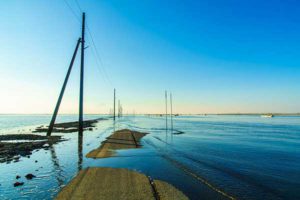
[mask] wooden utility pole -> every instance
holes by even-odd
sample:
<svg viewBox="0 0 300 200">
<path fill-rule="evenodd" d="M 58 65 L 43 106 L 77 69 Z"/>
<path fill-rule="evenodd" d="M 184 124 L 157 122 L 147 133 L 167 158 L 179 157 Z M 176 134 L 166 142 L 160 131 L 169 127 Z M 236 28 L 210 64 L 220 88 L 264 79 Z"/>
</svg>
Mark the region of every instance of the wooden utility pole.
<svg viewBox="0 0 300 200">
<path fill-rule="evenodd" d="M 118 100 L 118 117 L 120 117 L 120 100 Z"/>
<path fill-rule="evenodd" d="M 113 114 L 113 118 L 115 122 L 115 105 L 116 95 L 116 91 L 114 87 L 114 103 Z"/>
<path fill-rule="evenodd" d="M 60 93 L 59 97 L 57 101 L 56 108 L 55 106 L 54 112 L 52 116 L 52 118 L 47 132 L 47 136 L 51 136 L 51 135 L 54 125 L 59 109 L 64 93 L 68 80 L 70 75 L 75 58 L 76 57 L 80 42 L 81 42 L 81 38 L 79 38 L 77 42 L 77 44 L 71 60 L 66 76 Z"/>
<path fill-rule="evenodd" d="M 168 128 L 168 123 L 167 112 L 168 114 L 167 109 L 167 91 L 165 91 L 165 99 L 166 113 L 166 131 Z"/>
<path fill-rule="evenodd" d="M 170 113 L 171 121 L 171 125 L 172 135 L 173 133 L 173 116 L 172 112 L 173 114 L 172 105 L 172 93 L 170 93 Z"/>
<path fill-rule="evenodd" d="M 83 127 L 83 96 L 84 78 L 84 58 L 85 40 L 85 13 L 83 13 L 82 18 L 82 31 L 81 54 L 81 59 L 80 76 L 80 89 L 79 106 L 79 135 L 82 135 Z"/>
</svg>

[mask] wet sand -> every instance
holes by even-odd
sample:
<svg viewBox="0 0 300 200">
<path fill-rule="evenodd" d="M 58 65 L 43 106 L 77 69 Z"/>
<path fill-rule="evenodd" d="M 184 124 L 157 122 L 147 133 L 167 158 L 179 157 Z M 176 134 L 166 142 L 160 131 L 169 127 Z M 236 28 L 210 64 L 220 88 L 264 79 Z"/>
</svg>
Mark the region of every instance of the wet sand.
<svg viewBox="0 0 300 200">
<path fill-rule="evenodd" d="M 93 150 L 86 155 L 86 157 L 91 158 L 105 158 L 110 157 L 115 155 L 115 150 L 126 149 L 139 148 L 141 147 L 140 142 L 141 138 L 145 136 L 148 133 L 143 133 L 126 129 L 122 129 L 124 130 L 120 130 L 116 131 L 103 142 L 101 144 L 99 148 Z"/>
<path fill-rule="evenodd" d="M 58 123 L 54 124 L 54 126 L 52 132 L 67 133 L 77 132 L 79 127 L 79 123 L 77 120 L 76 122 L 72 122 Z M 93 127 L 94 129 L 96 123 L 103 120 L 108 120 L 104 118 L 99 118 L 97 119 L 91 120 L 87 120 L 83 121 L 83 129 L 86 130 L 93 130 Z M 41 126 L 39 127 L 38 127 L 33 131 L 31 132 L 47 132 L 48 130 L 48 126 Z"/>
<path fill-rule="evenodd" d="M 188 199 L 184 194 L 173 186 L 163 181 L 157 180 L 153 180 L 145 175 L 137 172 L 125 169 L 105 168 L 97 168 L 88 168 L 80 171 L 76 177 L 66 186 L 62 190 L 58 195 L 56 199 L 58 200 L 77 199 L 81 200 L 86 199 L 94 199 L 109 200 L 113 199 L 132 200 L 141 200 L 139 199 L 148 200 L 184 200 Z M 116 150 L 121 149 L 141 148 L 140 141 L 147 133 L 143 133 L 126 129 L 116 131 L 103 142 L 100 147 L 88 153 L 86 157 L 93 158 L 106 158 L 114 155 Z"/>
<path fill-rule="evenodd" d="M 125 169 L 103 168 L 88 168 L 84 170 L 81 170 L 77 176 L 66 186 L 61 191 L 56 198 L 56 200 L 79 199 L 91 200 L 94 199 L 109 200 L 113 199 L 132 200 L 158 200 L 156 199 L 165 200 L 184 200 L 188 199 L 183 193 L 171 185 L 165 182 L 157 180 L 152 180 L 143 174 Z"/>
<path fill-rule="evenodd" d="M 0 135 L 0 163 L 6 162 L 8 163 L 12 161 L 16 162 L 19 161 L 20 157 L 30 156 L 31 155 L 33 150 L 41 149 L 45 149 L 49 148 L 49 146 L 59 142 L 62 141 L 61 137 L 59 136 L 49 136 L 51 137 L 29 134 L 12 134 L 10 135 Z M 29 141 L 24 141 L 24 140 L 28 140 Z M 13 142 L 10 141 L 15 141 Z"/>
</svg>

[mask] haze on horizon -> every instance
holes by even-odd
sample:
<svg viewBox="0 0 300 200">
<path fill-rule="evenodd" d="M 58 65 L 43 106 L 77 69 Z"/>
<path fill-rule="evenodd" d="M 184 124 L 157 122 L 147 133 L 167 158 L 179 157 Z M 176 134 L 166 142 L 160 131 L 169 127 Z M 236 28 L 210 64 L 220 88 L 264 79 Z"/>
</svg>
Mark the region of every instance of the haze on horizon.
<svg viewBox="0 0 300 200">
<path fill-rule="evenodd" d="M 88 26 L 101 56 L 101 62 L 97 62 L 91 39 L 87 32 L 86 45 L 90 46 L 85 52 L 85 78 L 84 107 L 85 113 L 108 113 L 112 107 L 113 88 L 117 88 L 117 98 L 121 100 L 125 112 L 145 113 L 164 113 L 164 90 L 172 91 L 174 99 L 174 113 L 192 114 L 207 113 L 295 113 L 300 112 L 300 94 L 299 90 L 300 70 L 300 2 L 292 0 L 242 1 L 237 0 L 187 1 L 132 1 L 106 0 L 102 1 L 78 0 L 81 7 L 86 13 Z M 45 113 L 52 113 L 81 29 L 80 23 L 68 6 L 80 17 L 80 12 L 75 0 L 57 0 L 49 1 L 27 0 L 0 1 L 1 44 L 0 53 L 0 113 L 18 113 L 22 114 Z M 80 57 L 78 55 L 61 106 L 60 113 L 78 113 L 79 77 L 79 65 Z"/>
</svg>

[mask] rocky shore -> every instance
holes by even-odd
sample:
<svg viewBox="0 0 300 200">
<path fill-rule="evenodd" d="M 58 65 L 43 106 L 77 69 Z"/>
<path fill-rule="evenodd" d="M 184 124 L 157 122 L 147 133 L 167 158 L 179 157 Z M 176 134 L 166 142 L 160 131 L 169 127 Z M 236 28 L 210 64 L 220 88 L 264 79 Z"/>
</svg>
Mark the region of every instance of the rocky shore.
<svg viewBox="0 0 300 200">
<path fill-rule="evenodd" d="M 52 145 L 62 141 L 61 136 L 50 136 L 50 137 L 38 135 L 30 134 L 13 134 L 11 135 L 0 135 L 0 163 L 8 162 L 17 162 L 22 157 L 27 157 L 31 155 L 33 150 L 42 149 L 48 149 L 50 145 Z"/>
<path fill-rule="evenodd" d="M 79 123 L 77 120 L 76 122 L 72 122 L 58 123 L 54 124 L 54 126 L 52 132 L 67 133 L 76 132 L 78 131 Z M 93 130 L 93 129 L 99 121 L 106 120 L 108 120 L 105 118 L 100 118 L 96 119 L 90 120 L 86 120 L 83 122 L 83 126 L 84 130 Z M 39 126 L 33 131 L 31 132 L 47 132 L 48 130 L 48 126 Z"/>
</svg>

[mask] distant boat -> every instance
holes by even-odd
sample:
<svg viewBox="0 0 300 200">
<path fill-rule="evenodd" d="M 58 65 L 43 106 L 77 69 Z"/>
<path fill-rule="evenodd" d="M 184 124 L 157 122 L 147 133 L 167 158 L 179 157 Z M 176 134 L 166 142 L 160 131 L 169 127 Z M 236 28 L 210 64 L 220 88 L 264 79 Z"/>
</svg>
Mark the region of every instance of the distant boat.
<svg viewBox="0 0 300 200">
<path fill-rule="evenodd" d="M 270 118 L 275 117 L 271 114 L 267 114 L 266 115 L 262 115 L 260 116 L 266 118 Z"/>
</svg>

